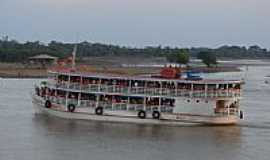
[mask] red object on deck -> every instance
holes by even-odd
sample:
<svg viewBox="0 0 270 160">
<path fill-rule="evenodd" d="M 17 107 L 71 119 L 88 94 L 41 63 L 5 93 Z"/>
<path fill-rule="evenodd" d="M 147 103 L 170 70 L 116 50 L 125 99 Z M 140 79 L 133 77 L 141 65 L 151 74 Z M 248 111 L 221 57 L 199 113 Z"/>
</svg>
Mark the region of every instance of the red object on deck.
<svg viewBox="0 0 270 160">
<path fill-rule="evenodd" d="M 180 71 L 181 72 L 179 68 L 175 68 L 170 67 L 162 69 L 160 73 L 161 77 L 166 78 L 172 79 L 173 78 L 179 78 L 180 73 L 179 75 Z"/>
</svg>

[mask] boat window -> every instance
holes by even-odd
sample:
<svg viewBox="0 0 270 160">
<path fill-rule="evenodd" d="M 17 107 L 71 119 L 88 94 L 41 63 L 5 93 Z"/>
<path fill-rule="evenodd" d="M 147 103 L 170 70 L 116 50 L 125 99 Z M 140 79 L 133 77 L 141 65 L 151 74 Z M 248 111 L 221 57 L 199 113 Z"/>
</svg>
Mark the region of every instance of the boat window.
<svg viewBox="0 0 270 160">
<path fill-rule="evenodd" d="M 58 82 L 61 82 L 66 81 L 67 83 L 68 79 L 68 76 L 64 75 L 58 75 Z"/>
<path fill-rule="evenodd" d="M 193 86 L 193 90 L 204 90 L 205 88 L 205 84 L 194 84 Z"/>
<path fill-rule="evenodd" d="M 162 82 L 162 88 L 175 89 L 176 87 L 175 88 L 175 83 L 173 82 Z"/>
<path fill-rule="evenodd" d="M 145 82 L 143 81 L 132 80 L 131 82 L 131 86 L 134 87 L 144 87 L 145 86 Z"/>
<path fill-rule="evenodd" d="M 57 96 L 61 97 L 65 97 L 66 95 L 66 91 L 61 90 L 57 90 Z"/>
<path fill-rule="evenodd" d="M 216 84 L 208 84 L 207 86 L 208 90 L 215 90 L 216 88 Z"/>
<path fill-rule="evenodd" d="M 49 79 L 52 79 L 57 80 L 57 76 L 58 78 L 57 74 L 53 73 L 49 73 L 48 76 Z"/>
<path fill-rule="evenodd" d="M 219 84 L 218 87 L 218 89 L 226 89 L 226 84 Z"/>
<path fill-rule="evenodd" d="M 235 84 L 234 90 L 235 89 L 241 89 L 241 85 L 239 84 Z"/>
<path fill-rule="evenodd" d="M 81 79 L 79 76 L 71 76 L 70 78 L 70 82 L 73 83 L 80 83 Z"/>
<path fill-rule="evenodd" d="M 146 98 L 146 105 L 152 106 L 157 105 L 159 105 L 159 98 L 153 98 L 150 97 Z"/>
<path fill-rule="evenodd" d="M 143 97 L 130 97 L 130 104 L 143 104 L 144 102 L 144 101 Z"/>
<path fill-rule="evenodd" d="M 101 84 L 106 85 L 113 85 L 113 80 L 111 79 L 101 79 Z"/>
<path fill-rule="evenodd" d="M 166 98 L 162 98 L 161 101 L 161 105 L 165 105 L 173 107 L 175 106 L 175 100 L 173 99 Z"/>
<path fill-rule="evenodd" d="M 91 94 L 81 93 L 81 100 L 88 100 L 95 101 L 97 98 L 97 96 L 93 94 Z"/>
<path fill-rule="evenodd" d="M 147 82 L 147 87 L 150 88 L 160 88 L 161 87 L 161 83 L 160 82 L 150 81 L 152 82 Z"/>
<path fill-rule="evenodd" d="M 94 84 L 98 84 L 99 83 L 99 79 L 95 78 L 87 77 L 83 77 L 82 79 L 82 83 L 85 85 Z"/>
<path fill-rule="evenodd" d="M 178 83 L 177 87 L 178 85 L 178 89 L 191 89 L 191 84 L 179 83 Z"/>
</svg>

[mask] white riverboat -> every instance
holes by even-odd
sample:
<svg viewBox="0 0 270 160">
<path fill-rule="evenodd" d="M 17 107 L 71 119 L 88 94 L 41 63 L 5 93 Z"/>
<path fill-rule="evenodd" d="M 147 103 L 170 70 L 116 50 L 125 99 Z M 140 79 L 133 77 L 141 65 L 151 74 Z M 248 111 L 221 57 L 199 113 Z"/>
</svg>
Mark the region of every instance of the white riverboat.
<svg viewBox="0 0 270 160">
<path fill-rule="evenodd" d="M 194 123 L 219 125 L 236 124 L 243 115 L 240 106 L 242 80 L 209 80 L 196 77 L 186 78 L 182 78 L 180 69 L 176 67 L 163 68 L 160 75 L 147 75 L 135 76 L 107 73 L 101 73 L 87 72 L 80 69 L 70 68 L 57 68 L 49 70 L 49 79 L 36 87 L 35 92 L 32 99 L 36 113 L 42 113 L 70 119 L 80 119 L 102 121 L 123 122 L 149 124 L 181 125 L 184 123 Z"/>
</svg>

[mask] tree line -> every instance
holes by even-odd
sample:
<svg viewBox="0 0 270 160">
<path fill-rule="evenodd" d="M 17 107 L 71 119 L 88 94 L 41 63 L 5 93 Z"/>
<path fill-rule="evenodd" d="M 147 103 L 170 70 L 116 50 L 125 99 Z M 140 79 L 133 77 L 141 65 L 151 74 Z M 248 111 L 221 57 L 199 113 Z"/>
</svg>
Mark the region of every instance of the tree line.
<svg viewBox="0 0 270 160">
<path fill-rule="evenodd" d="M 152 46 L 141 48 L 127 47 L 116 45 L 111 45 L 99 43 L 91 43 L 86 41 L 78 43 L 78 48 L 77 55 L 80 59 L 81 57 L 102 56 L 130 56 L 153 57 L 167 57 L 168 61 L 174 62 L 176 58 L 181 61 L 184 65 L 184 61 L 187 61 L 187 57 L 195 57 L 202 58 L 202 55 L 207 55 L 210 59 L 214 57 L 217 58 L 229 58 L 233 59 L 238 58 L 238 59 L 245 58 L 270 58 L 270 51 L 264 48 L 262 48 L 256 45 L 248 47 L 232 46 L 224 46 L 217 48 L 213 49 L 209 48 L 184 48 L 172 47 Z M 9 41 L 0 40 L 0 62 L 22 62 L 26 61 L 29 57 L 41 54 L 46 54 L 63 58 L 69 56 L 71 53 L 75 44 L 73 43 L 67 43 L 52 41 L 48 44 L 42 43 L 38 41 L 32 42 L 27 42 L 21 43 L 17 41 L 13 40 Z"/>
</svg>

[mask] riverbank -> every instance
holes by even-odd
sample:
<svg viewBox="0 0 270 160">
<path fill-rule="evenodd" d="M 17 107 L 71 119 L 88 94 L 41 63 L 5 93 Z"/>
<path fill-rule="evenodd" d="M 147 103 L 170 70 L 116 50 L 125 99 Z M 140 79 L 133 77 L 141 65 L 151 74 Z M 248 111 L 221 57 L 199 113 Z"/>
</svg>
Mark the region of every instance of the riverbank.
<svg viewBox="0 0 270 160">
<path fill-rule="evenodd" d="M 12 69 L 0 68 L 0 77 L 3 78 L 43 78 L 47 77 L 47 71 L 46 69 L 42 69 L 26 68 L 20 68 Z"/>
<path fill-rule="evenodd" d="M 94 57 L 88 58 L 83 60 L 81 64 L 76 64 L 79 66 L 82 64 L 88 67 L 85 69 L 89 71 L 100 72 L 107 72 L 119 74 L 137 75 L 140 74 L 154 74 L 159 73 L 160 69 L 167 63 L 165 58 L 159 57 L 149 57 L 147 58 L 135 57 L 131 59 L 130 57 L 118 57 L 112 56 L 110 57 Z M 229 72 L 239 72 L 241 66 L 265 66 L 263 65 L 270 66 L 270 61 L 262 60 L 251 60 L 247 59 L 235 60 L 220 60 L 217 67 L 207 67 L 198 60 L 191 59 L 189 66 L 191 66 L 190 70 L 198 72 L 206 73 Z M 15 63 L 0 63 L 0 77 L 5 78 L 47 78 L 47 69 L 27 64 Z"/>
<path fill-rule="evenodd" d="M 0 68 L 0 77 L 3 78 L 45 78 L 48 76 L 47 69 L 35 68 L 14 68 L 10 67 L 12 68 Z M 96 72 L 105 72 L 119 74 L 133 75 L 146 74 L 155 74 L 159 73 L 162 68 L 163 67 L 89 67 L 91 68 L 87 71 Z M 215 67 L 211 68 L 203 67 L 194 67 L 190 69 L 190 70 L 198 72 L 208 73 L 223 72 L 237 72 L 241 70 L 237 67 L 230 67 L 226 66 L 228 67 Z"/>
</svg>

